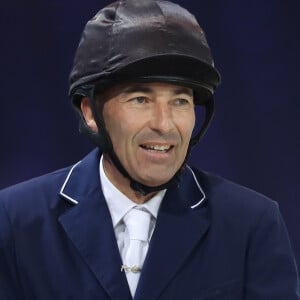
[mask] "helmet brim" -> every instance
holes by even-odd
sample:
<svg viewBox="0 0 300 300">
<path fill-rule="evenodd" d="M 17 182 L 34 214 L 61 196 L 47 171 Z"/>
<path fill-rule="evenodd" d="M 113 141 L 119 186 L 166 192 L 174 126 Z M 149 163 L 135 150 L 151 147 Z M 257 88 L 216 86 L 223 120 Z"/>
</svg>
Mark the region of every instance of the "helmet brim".
<svg viewBox="0 0 300 300">
<path fill-rule="evenodd" d="M 200 104 L 211 97 L 215 89 L 220 83 L 220 75 L 216 69 L 196 58 L 182 55 L 173 55 L 168 54 L 150 57 L 149 57 L 133 62 L 125 66 L 121 67 L 118 71 L 106 74 L 100 73 L 89 76 L 85 76 L 81 81 L 77 81 L 75 86 L 71 86 L 70 93 L 72 96 L 72 90 L 76 90 L 76 87 L 89 84 L 96 85 L 98 92 L 103 91 L 108 88 L 122 83 L 131 82 L 164 82 L 186 86 L 192 88 L 197 94 L 196 104 Z"/>
</svg>

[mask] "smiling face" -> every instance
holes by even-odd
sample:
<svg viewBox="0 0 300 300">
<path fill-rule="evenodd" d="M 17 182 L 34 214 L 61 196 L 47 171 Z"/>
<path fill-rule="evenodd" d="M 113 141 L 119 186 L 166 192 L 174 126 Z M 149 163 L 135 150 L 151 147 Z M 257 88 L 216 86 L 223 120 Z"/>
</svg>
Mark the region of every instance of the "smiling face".
<svg viewBox="0 0 300 300">
<path fill-rule="evenodd" d="M 192 89 L 186 87 L 164 83 L 129 83 L 112 87 L 103 94 L 97 97 L 98 101 L 105 101 L 102 110 L 102 115 L 116 154 L 122 164 L 133 179 L 148 186 L 157 186 L 168 182 L 176 173 L 182 165 L 185 159 L 189 143 L 195 123 L 195 115 Z M 122 191 L 126 194 L 126 188 L 124 188 L 124 180 L 107 155 L 103 157 L 105 171 L 110 180 Z M 94 125 L 87 122 L 89 126 Z"/>
</svg>

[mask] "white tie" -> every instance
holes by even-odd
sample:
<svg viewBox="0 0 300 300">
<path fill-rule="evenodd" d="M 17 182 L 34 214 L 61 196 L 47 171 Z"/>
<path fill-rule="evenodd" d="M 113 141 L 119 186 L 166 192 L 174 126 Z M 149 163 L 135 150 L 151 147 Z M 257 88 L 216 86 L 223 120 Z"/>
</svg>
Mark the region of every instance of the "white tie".
<svg viewBox="0 0 300 300">
<path fill-rule="evenodd" d="M 148 248 L 149 230 L 150 221 L 151 217 L 149 212 L 133 208 L 125 215 L 123 219 L 127 229 L 129 236 L 129 245 L 126 253 L 124 259 L 122 268 L 125 272 L 132 296 L 133 298 L 134 296 L 140 275 L 140 274 Z"/>
</svg>

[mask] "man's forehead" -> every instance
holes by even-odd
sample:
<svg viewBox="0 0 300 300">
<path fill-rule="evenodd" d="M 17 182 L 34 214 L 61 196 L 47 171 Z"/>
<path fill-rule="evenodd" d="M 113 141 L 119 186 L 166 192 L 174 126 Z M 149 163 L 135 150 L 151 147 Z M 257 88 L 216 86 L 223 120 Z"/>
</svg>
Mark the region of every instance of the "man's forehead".
<svg viewBox="0 0 300 300">
<path fill-rule="evenodd" d="M 193 91 L 191 88 L 181 85 L 171 83 L 163 82 L 132 82 L 128 83 L 125 83 L 113 86 L 109 90 L 110 93 L 122 93 L 126 94 L 142 92 L 140 93 L 155 93 L 158 91 L 166 91 L 174 95 L 185 94 L 192 96 L 193 96 Z"/>
</svg>

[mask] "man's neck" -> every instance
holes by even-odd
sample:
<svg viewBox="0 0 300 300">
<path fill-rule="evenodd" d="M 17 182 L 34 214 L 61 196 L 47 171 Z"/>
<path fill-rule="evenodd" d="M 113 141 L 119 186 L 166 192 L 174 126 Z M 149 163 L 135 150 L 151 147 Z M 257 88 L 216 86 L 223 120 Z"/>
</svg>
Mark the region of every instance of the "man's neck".
<svg viewBox="0 0 300 300">
<path fill-rule="evenodd" d="M 107 177 L 112 183 L 116 188 L 129 198 L 129 199 L 138 204 L 142 204 L 146 202 L 152 198 L 158 192 L 155 192 L 148 194 L 144 196 L 131 188 L 129 179 L 125 178 L 117 169 L 107 154 L 103 154 L 103 168 L 105 173 Z"/>
</svg>

